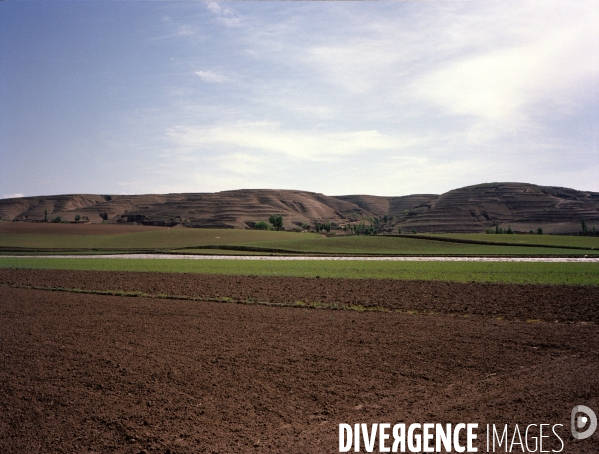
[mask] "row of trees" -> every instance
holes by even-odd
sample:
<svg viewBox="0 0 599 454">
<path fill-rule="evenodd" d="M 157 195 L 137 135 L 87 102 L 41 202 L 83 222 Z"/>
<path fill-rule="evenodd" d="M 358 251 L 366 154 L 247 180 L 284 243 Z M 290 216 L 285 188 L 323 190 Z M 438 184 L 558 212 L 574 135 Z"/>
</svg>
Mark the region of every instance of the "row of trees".
<svg viewBox="0 0 599 454">
<path fill-rule="evenodd" d="M 382 223 L 387 223 L 390 219 L 388 215 L 385 215 L 381 218 L 366 218 L 371 222 L 368 226 L 364 220 L 357 224 L 352 225 L 349 223 L 343 226 L 344 231 L 348 230 L 357 235 L 374 235 L 378 234 Z M 280 215 L 273 214 L 269 216 L 269 224 L 264 221 L 260 221 L 255 224 L 254 228 L 258 230 L 270 230 L 274 229 L 278 231 L 283 228 L 283 217 Z M 317 232 L 325 232 L 330 233 L 332 227 L 336 228 L 338 227 L 335 223 L 327 222 L 325 223 L 315 222 L 314 230 Z M 513 234 L 515 233 L 510 226 L 505 230 L 497 223 L 494 229 L 487 229 L 486 234 Z M 590 236 L 596 236 L 596 229 L 594 225 L 590 231 L 584 219 L 581 219 L 581 235 Z M 531 229 L 529 233 L 543 235 L 543 228 L 538 227 L 536 232 Z M 311 226 L 307 224 L 302 224 L 303 230 L 310 230 Z M 61 216 L 58 216 L 51 221 L 54 222 L 62 222 Z M 78 213 L 75 217 L 75 221 L 79 221 L 81 218 Z M 410 233 L 417 234 L 416 228 L 412 228 Z M 402 234 L 402 229 L 399 225 L 397 233 Z M 47 209 L 44 213 L 47 221 Z"/>
<path fill-rule="evenodd" d="M 50 221 L 54 223 L 68 222 L 69 221 L 63 220 L 61 216 L 57 216 Z M 48 211 L 46 208 L 44 211 L 44 221 L 47 222 L 48 220 Z M 77 223 L 81 220 L 81 216 L 80 214 L 76 214 L 74 219 Z"/>
<path fill-rule="evenodd" d="M 514 234 L 516 233 L 512 230 L 511 226 L 508 226 L 507 230 L 504 230 L 499 224 L 495 224 L 495 229 L 487 229 L 486 232 L 488 234 Z M 536 234 L 542 235 L 543 234 L 543 230 L 541 227 L 537 228 Z M 529 232 L 530 234 L 534 234 L 535 232 L 531 229 Z"/>
</svg>

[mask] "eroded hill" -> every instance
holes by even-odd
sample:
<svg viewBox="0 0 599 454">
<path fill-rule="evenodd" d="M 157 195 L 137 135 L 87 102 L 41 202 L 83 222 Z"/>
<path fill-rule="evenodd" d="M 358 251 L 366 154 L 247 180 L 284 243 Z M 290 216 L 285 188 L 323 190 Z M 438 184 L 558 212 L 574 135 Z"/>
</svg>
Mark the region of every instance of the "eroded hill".
<svg viewBox="0 0 599 454">
<path fill-rule="evenodd" d="M 440 195 L 429 194 L 389 197 L 363 195 L 331 196 L 311 192 L 291 190 L 238 190 L 221 192 L 153 195 L 103 195 L 83 194 L 0 199 L 0 215 L 3 220 L 37 222 L 54 219 L 58 216 L 65 220 L 74 221 L 77 215 L 90 222 L 131 223 L 150 225 L 225 228 L 252 228 L 259 220 L 267 221 L 270 214 L 282 214 L 287 229 L 317 222 L 330 222 L 340 225 L 363 222 L 370 223 L 373 219 L 387 216 L 388 222 L 378 224 L 379 231 L 396 232 L 400 225 L 406 233 L 415 228 L 419 233 L 432 232 L 481 232 L 498 224 L 519 231 L 541 228 L 548 233 L 575 233 L 580 231 L 582 218 L 591 227 L 599 225 L 599 193 L 521 183 L 490 183 L 456 189 Z"/>
</svg>

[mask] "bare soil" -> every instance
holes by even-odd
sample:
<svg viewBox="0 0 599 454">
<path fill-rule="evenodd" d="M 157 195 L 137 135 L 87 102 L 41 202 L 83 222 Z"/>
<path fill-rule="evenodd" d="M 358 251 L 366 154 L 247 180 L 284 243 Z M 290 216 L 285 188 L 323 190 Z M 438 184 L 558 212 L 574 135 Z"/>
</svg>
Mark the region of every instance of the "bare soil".
<svg viewBox="0 0 599 454">
<path fill-rule="evenodd" d="M 208 299 L 225 298 L 240 302 L 252 301 L 289 304 L 299 301 L 308 303 L 321 302 L 330 305 L 381 308 L 397 311 L 412 311 L 464 315 L 477 315 L 499 318 L 553 322 L 599 323 L 599 287 L 590 286 L 542 285 L 522 285 L 483 283 L 465 283 L 430 281 L 405 281 L 386 279 L 355 279 L 268 277 L 139 272 L 116 272 L 0 269 L 0 284 L 16 286 L 34 286 L 48 288 L 74 288 L 88 290 L 141 292 L 151 295 L 185 296 Z"/>
<path fill-rule="evenodd" d="M 7 287 L 7 283 L 105 288 L 145 289 L 155 293 L 189 293 L 195 288 L 199 295 L 227 286 L 246 295 L 271 287 L 281 292 L 306 291 L 321 297 L 329 292 L 366 294 L 349 280 L 282 280 L 236 277 L 238 284 L 221 276 L 174 275 L 147 273 L 50 273 L 1 270 L 0 297 L 0 453 L 338 453 L 338 423 L 479 422 L 479 439 L 486 440 L 485 423 L 519 425 L 522 430 L 529 424 L 564 424 L 557 429 L 567 446 L 563 452 L 575 454 L 596 453 L 599 449 L 599 432 L 581 442 L 570 437 L 570 410 L 579 403 L 599 411 L 599 326 L 579 323 L 528 323 L 518 318 L 500 320 L 486 315 L 412 315 L 403 313 L 320 310 L 227 303 L 81 294 Z M 416 300 L 434 301 L 430 292 L 457 294 L 473 308 L 480 307 L 478 285 L 438 287 L 421 281 L 402 288 Z M 580 317 L 561 287 L 542 287 L 545 302 L 560 320 L 576 320 Z M 533 290 L 513 285 L 512 302 L 514 313 Z M 551 437 L 543 449 L 559 449 L 561 444 Z M 390 301 L 399 288 L 388 288 Z M 494 293 L 509 292 L 509 285 Z"/>
</svg>

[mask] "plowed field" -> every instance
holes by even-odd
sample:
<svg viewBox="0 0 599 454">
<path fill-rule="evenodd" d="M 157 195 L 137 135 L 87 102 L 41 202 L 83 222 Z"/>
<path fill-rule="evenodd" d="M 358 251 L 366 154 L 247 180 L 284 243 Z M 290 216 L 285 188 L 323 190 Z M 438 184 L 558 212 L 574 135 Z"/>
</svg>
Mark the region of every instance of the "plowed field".
<svg viewBox="0 0 599 454">
<path fill-rule="evenodd" d="M 338 453 L 338 423 L 479 423 L 479 441 L 484 442 L 486 423 L 501 425 L 564 424 L 557 429 L 566 446 L 563 452 L 577 454 L 596 453 L 599 449 L 599 432 L 581 442 L 570 437 L 570 411 L 575 404 L 587 405 L 599 413 L 599 329 L 597 325 L 598 289 L 593 287 L 522 286 L 369 280 L 300 279 L 138 273 L 103 273 L 0 270 L 0 453 L 108 453 Z M 114 296 L 15 288 L 7 285 L 131 291 L 158 294 L 284 303 L 300 300 L 392 309 L 388 311 L 326 310 L 190 300 Z M 544 449 L 561 448 L 554 437 L 545 440 Z"/>
<path fill-rule="evenodd" d="M 139 292 L 151 295 L 165 295 L 212 299 L 217 298 L 240 302 L 255 301 L 281 304 L 308 303 L 322 303 L 341 307 L 358 306 L 373 309 L 379 308 L 395 311 L 411 311 L 466 315 L 478 315 L 525 320 L 541 320 L 549 322 L 590 322 L 599 323 L 599 286 L 535 285 L 521 285 L 486 283 L 465 283 L 430 281 L 403 281 L 388 279 L 352 279 L 238 276 L 143 272 L 114 272 L 0 269 L 0 284 L 10 285 L 109 291 Z"/>
</svg>

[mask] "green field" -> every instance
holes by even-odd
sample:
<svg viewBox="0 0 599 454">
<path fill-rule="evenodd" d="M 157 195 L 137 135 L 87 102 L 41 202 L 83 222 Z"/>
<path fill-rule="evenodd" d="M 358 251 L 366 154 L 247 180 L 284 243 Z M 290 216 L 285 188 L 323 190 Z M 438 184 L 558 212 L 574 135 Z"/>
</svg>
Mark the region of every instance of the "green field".
<svg viewBox="0 0 599 454">
<path fill-rule="evenodd" d="M 124 250 L 133 249 L 154 249 L 159 250 L 198 246 L 242 244 L 257 242 L 279 241 L 298 238 L 298 235 L 319 237 L 320 235 L 306 233 L 302 234 L 287 232 L 265 231 L 233 229 L 163 229 L 144 232 L 94 235 L 68 234 L 61 234 L 49 233 L 45 234 L 31 233 L 0 233 L 0 247 L 10 248 L 53 249 L 94 249 L 103 250 L 120 249 Z"/>
<path fill-rule="evenodd" d="M 499 243 L 511 243 L 527 245 L 544 245 L 566 247 L 579 247 L 599 249 L 599 237 L 583 236 L 549 235 L 542 235 L 530 234 L 526 235 L 506 234 L 426 234 L 428 236 L 451 239 Z"/>
<path fill-rule="evenodd" d="M 359 261 L 355 260 L 329 261 L 304 260 L 300 261 L 281 260 L 276 261 L 236 260 L 200 260 L 152 259 L 32 258 L 9 257 L 0 259 L 0 268 L 23 268 L 110 271 L 129 271 L 220 274 L 269 276 L 280 276 L 354 278 L 377 278 L 409 280 L 433 280 L 467 282 L 493 282 L 543 284 L 593 285 L 599 285 L 599 263 L 533 263 L 503 262 L 421 262 Z"/>
<path fill-rule="evenodd" d="M 307 253 L 344 254 L 410 255 L 535 255 L 599 255 L 599 250 L 590 250 L 558 248 L 549 248 L 503 245 L 470 244 L 439 241 L 429 239 L 385 236 L 354 236 L 326 237 L 312 235 L 308 236 L 299 236 L 298 238 L 244 243 L 243 246 L 297 251 Z"/>
<path fill-rule="evenodd" d="M 350 236 L 326 237 L 320 234 L 232 229 L 225 230 L 209 229 L 154 229 L 140 232 L 109 234 L 78 234 L 78 226 L 70 226 L 73 234 L 0 232 L 0 247 L 3 253 L 16 254 L 54 251 L 87 253 L 145 251 L 174 251 L 205 254 L 242 252 L 249 254 L 260 252 L 269 253 L 381 255 L 537 255 L 573 256 L 599 255 L 599 238 L 540 235 L 438 235 L 431 237 L 475 241 L 491 241 L 498 244 L 470 244 L 429 239 L 416 235 L 412 237 L 372 236 Z M 582 248 L 588 249 L 570 249 L 569 247 Z M 551 247 L 538 247 L 544 244 Z M 106 226 L 108 232 L 111 226 Z"/>
</svg>

